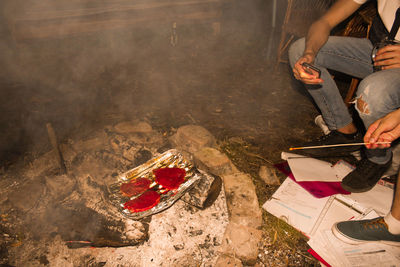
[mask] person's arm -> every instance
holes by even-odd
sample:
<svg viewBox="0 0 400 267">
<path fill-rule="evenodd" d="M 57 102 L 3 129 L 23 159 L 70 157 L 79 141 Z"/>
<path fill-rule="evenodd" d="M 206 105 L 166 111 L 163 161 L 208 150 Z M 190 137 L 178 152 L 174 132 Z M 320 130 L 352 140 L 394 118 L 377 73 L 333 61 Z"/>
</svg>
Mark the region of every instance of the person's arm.
<svg viewBox="0 0 400 267">
<path fill-rule="evenodd" d="M 400 109 L 392 112 L 383 117 L 384 118 L 379 119 L 370 125 L 364 137 L 364 143 L 372 143 L 365 146 L 370 149 L 379 148 L 386 148 L 390 146 L 390 144 L 381 144 L 377 145 L 376 142 L 391 142 L 395 140 L 400 137 Z"/>
<path fill-rule="evenodd" d="M 354 13 L 361 5 L 351 0 L 338 0 L 323 16 L 312 24 L 308 31 L 306 38 L 306 46 L 303 55 L 296 63 L 293 69 L 293 71 L 295 78 L 307 84 L 318 84 L 323 82 L 322 79 L 318 79 L 315 75 L 308 74 L 303 68 L 301 64 L 305 62 L 312 64 L 314 61 L 317 54 L 320 49 L 327 41 L 331 31 L 334 27 Z"/>
</svg>

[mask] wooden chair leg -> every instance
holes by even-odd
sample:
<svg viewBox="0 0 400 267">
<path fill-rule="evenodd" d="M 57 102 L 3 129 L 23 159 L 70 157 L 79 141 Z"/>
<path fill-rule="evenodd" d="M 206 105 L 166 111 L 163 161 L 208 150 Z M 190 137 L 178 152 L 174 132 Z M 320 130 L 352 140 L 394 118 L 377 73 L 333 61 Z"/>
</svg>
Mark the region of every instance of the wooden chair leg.
<svg viewBox="0 0 400 267">
<path fill-rule="evenodd" d="M 294 35 L 290 35 L 288 40 L 286 41 L 287 36 L 286 36 L 287 34 L 283 31 L 281 35 L 281 39 L 278 47 L 277 54 L 277 59 L 274 67 L 274 71 L 275 73 L 278 69 L 280 63 L 284 63 L 287 61 L 282 60 L 282 56 L 287 49 L 287 48 L 294 38 Z"/>
</svg>

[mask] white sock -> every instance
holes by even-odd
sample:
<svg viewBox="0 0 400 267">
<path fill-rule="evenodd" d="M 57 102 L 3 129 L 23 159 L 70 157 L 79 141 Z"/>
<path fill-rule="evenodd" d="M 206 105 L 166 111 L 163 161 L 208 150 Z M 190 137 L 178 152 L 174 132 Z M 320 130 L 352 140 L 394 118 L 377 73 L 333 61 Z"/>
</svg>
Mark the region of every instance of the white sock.
<svg viewBox="0 0 400 267">
<path fill-rule="evenodd" d="M 396 235 L 400 234 L 400 220 L 398 220 L 392 216 L 390 212 L 384 217 L 384 220 L 388 226 L 388 228 L 389 232 Z"/>
</svg>

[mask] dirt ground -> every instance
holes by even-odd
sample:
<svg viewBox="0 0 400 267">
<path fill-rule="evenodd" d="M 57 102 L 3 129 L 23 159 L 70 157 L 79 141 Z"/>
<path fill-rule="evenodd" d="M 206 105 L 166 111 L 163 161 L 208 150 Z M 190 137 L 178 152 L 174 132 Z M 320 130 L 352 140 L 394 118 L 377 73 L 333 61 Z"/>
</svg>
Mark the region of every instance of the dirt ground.
<svg viewBox="0 0 400 267">
<path fill-rule="evenodd" d="M 265 185 L 258 176 L 259 166 L 280 163 L 280 153 L 295 145 L 319 136 L 323 132 L 313 123 L 318 112 L 301 86 L 292 77 L 288 66 L 282 63 L 274 73 L 275 55 L 267 57 L 268 44 L 272 35 L 272 52 L 276 51 L 279 34 L 278 30 L 270 36 L 271 28 L 254 27 L 256 23 L 252 21 L 242 22 L 228 20 L 222 23 L 221 33 L 215 36 L 209 24 L 178 25 L 178 43 L 174 47 L 170 42 L 170 29 L 164 28 L 114 32 L 100 36 L 96 35 L 56 40 L 48 40 L 24 43 L 14 47 L 8 44 L 2 44 L 4 69 L 0 78 L 1 112 L 0 123 L 3 130 L 1 134 L 1 160 L 2 172 L 11 168 L 18 168 L 18 164 L 26 164 L 36 156 L 50 149 L 45 126 L 46 122 L 52 123 L 61 142 L 73 136 L 86 136 L 107 124 L 129 119 L 146 120 L 156 129 L 167 135 L 180 126 L 188 124 L 201 125 L 217 137 L 219 144 L 241 171 L 252 174 L 261 206 L 278 187 Z M 264 212 L 264 239 L 260 249 L 259 266 L 314 266 L 318 263 L 308 254 L 305 240 L 297 231 Z M 280 176 L 281 182 L 286 177 Z"/>
</svg>

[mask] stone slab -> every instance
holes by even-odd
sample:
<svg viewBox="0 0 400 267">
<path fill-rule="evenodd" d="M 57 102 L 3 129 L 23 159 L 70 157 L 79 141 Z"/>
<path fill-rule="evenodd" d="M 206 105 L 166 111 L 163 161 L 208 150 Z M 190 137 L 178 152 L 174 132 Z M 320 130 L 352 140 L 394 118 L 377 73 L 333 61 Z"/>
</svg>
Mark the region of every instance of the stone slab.
<svg viewBox="0 0 400 267">
<path fill-rule="evenodd" d="M 178 148 L 192 153 L 196 152 L 205 147 L 212 147 L 216 145 L 216 140 L 214 136 L 210 132 L 204 128 L 200 126 L 194 125 L 186 125 L 181 127 L 177 130 L 176 134 L 170 138 L 170 142 Z"/>
<path fill-rule="evenodd" d="M 115 125 L 114 126 L 114 130 L 118 133 L 124 134 L 127 133 L 139 133 L 137 132 L 146 133 L 150 132 L 153 130 L 151 126 L 151 125 L 146 122 L 142 122 L 124 121 L 126 122 L 121 122 Z"/>
<path fill-rule="evenodd" d="M 259 172 L 259 177 L 268 185 L 280 185 L 280 182 L 277 176 L 275 168 L 263 165 L 263 166 L 260 167 Z"/>
<path fill-rule="evenodd" d="M 230 216 L 230 221 L 239 224 L 250 227 L 258 228 L 261 227 L 262 221 L 262 212 L 259 206 L 258 199 L 256 194 L 255 187 L 249 175 L 241 172 L 230 175 L 226 175 L 222 177 L 224 183 L 224 187 L 227 200 L 227 205 Z"/>
<path fill-rule="evenodd" d="M 243 265 L 241 261 L 239 259 L 232 255 L 221 255 L 218 259 L 215 266 L 218 267 L 242 267 Z"/>
<path fill-rule="evenodd" d="M 227 227 L 225 232 L 223 241 L 222 246 L 222 253 L 234 255 L 241 260 L 244 264 L 249 265 L 253 265 L 256 263 L 258 254 L 258 245 L 261 240 L 262 236 L 262 231 L 254 228 L 230 222 Z"/>
<path fill-rule="evenodd" d="M 208 147 L 204 147 L 204 148 L 194 153 L 193 157 L 196 164 L 198 166 L 213 174 L 218 176 L 230 174 L 238 172 L 237 168 L 233 165 L 229 158 L 218 150 L 214 148 Z"/>
</svg>

